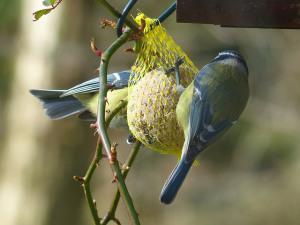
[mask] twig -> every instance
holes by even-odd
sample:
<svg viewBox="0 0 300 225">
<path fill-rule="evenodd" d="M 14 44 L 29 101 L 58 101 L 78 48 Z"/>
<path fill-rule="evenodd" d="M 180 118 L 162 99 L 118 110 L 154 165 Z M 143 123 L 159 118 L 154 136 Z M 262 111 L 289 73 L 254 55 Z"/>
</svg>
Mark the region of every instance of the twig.
<svg viewBox="0 0 300 225">
<path fill-rule="evenodd" d="M 115 52 L 119 48 L 127 41 L 129 37 L 132 32 L 131 30 L 128 30 L 125 32 L 104 51 L 102 55 L 99 71 L 100 88 L 99 91 L 99 100 L 98 104 L 99 106 L 97 118 L 98 132 L 102 140 L 102 143 L 109 159 L 110 160 L 111 160 L 110 155 L 111 146 L 108 137 L 106 129 L 105 120 L 105 115 L 106 101 L 108 88 L 107 85 L 107 70 L 109 61 L 111 57 Z"/>
<path fill-rule="evenodd" d="M 58 0 L 52 5 L 52 9 L 54 9 L 64 0 Z"/>
<path fill-rule="evenodd" d="M 117 190 L 114 196 L 114 198 L 112 202 L 108 212 L 101 222 L 101 225 L 105 225 L 110 221 L 115 219 L 116 218 L 115 215 L 120 198 L 120 194 L 119 190 Z M 141 146 L 141 143 L 139 142 L 138 141 L 132 149 L 124 166 L 126 167 L 124 168 L 123 169 L 123 176 L 124 180 L 125 180 L 138 153 Z"/>
<path fill-rule="evenodd" d="M 100 219 L 98 215 L 97 207 L 96 206 L 96 202 L 93 197 L 90 188 L 90 182 L 95 170 L 96 169 L 98 164 L 102 157 L 101 145 L 100 138 L 98 138 L 96 149 L 93 159 L 84 177 L 75 176 L 73 177 L 76 181 L 80 182 L 82 187 L 83 187 L 85 195 L 87 201 L 92 215 L 94 220 L 95 225 L 100 225 Z"/>
<path fill-rule="evenodd" d="M 105 120 L 106 120 L 106 127 L 107 129 L 111 121 L 120 110 L 121 110 L 127 105 L 128 101 L 125 99 L 123 100 L 121 100 L 119 104 L 115 107 L 115 109 L 109 113 Z"/>
<path fill-rule="evenodd" d="M 90 182 L 95 170 L 97 167 L 102 157 L 102 148 L 100 138 L 98 138 L 97 145 L 94 157 L 91 163 L 90 164 L 88 169 L 84 177 L 82 177 L 74 176 L 74 179 L 80 182 L 83 187 L 85 195 L 92 215 L 94 220 L 95 225 L 100 225 L 100 220 L 96 205 L 96 202 L 93 197 L 90 188 Z M 106 124 L 108 127 L 110 123 L 114 116 L 127 105 L 127 101 L 126 100 L 122 100 L 113 111 L 112 110 L 106 118 Z"/>
<path fill-rule="evenodd" d="M 99 225 L 100 223 L 100 219 L 98 215 L 97 207 L 96 206 L 96 202 L 93 197 L 92 194 L 90 187 L 90 181 L 94 172 L 98 165 L 102 157 L 102 149 L 101 145 L 100 138 L 98 138 L 95 155 L 84 177 L 84 179 L 83 186 L 85 195 L 95 223 L 95 225 Z"/>
<path fill-rule="evenodd" d="M 137 213 L 133 204 L 132 199 L 128 191 L 125 183 L 123 177 L 118 161 L 112 157 L 111 150 L 111 144 L 109 140 L 105 124 L 105 113 L 106 101 L 105 101 L 107 94 L 107 70 L 109 61 L 114 52 L 124 44 L 132 33 L 132 31 L 128 29 L 115 41 L 112 44 L 107 50 L 103 53 L 100 65 L 99 74 L 100 84 L 99 97 L 99 101 L 98 105 L 99 105 L 97 121 L 98 126 L 99 130 L 99 135 L 101 138 L 102 144 L 106 152 L 111 165 L 112 170 L 116 176 L 119 190 L 123 197 L 129 210 L 133 220 L 136 225 L 140 224 Z"/>
</svg>

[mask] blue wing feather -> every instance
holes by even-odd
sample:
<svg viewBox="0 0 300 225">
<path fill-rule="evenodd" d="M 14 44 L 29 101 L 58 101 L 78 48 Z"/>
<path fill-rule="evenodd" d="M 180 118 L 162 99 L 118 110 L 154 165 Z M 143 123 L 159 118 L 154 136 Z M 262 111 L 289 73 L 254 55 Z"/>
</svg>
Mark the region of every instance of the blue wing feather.
<svg viewBox="0 0 300 225">
<path fill-rule="evenodd" d="M 176 195 L 180 188 L 195 159 L 199 153 L 205 149 L 214 139 L 231 125 L 231 123 L 225 119 L 217 124 L 212 124 L 212 120 L 214 113 L 214 111 L 209 101 L 208 91 L 208 84 L 202 85 L 201 81 L 203 77 L 207 76 L 206 69 L 213 71 L 208 67 L 204 67 L 200 72 L 196 78 L 194 82 L 194 87 L 192 101 L 190 106 L 189 125 L 188 133 L 186 137 L 182 152 L 181 158 L 177 165 L 172 172 L 165 184 L 160 195 L 160 199 L 162 203 L 169 204 L 175 199 Z"/>
<path fill-rule="evenodd" d="M 203 67 L 196 77 L 193 83 L 193 92 L 192 99 L 188 99 L 190 103 L 189 110 L 189 120 L 187 125 L 186 118 L 181 119 L 185 132 L 185 140 L 180 161 L 172 172 L 163 189 L 160 198 L 163 203 L 170 204 L 175 197 L 187 174 L 197 155 L 205 149 L 208 145 L 212 143 L 229 128 L 240 115 L 244 108 L 248 98 L 249 93 L 248 84 L 248 69 L 246 64 L 241 56 L 232 52 L 224 52 L 218 55 L 215 60 Z"/>
<path fill-rule="evenodd" d="M 100 84 L 99 81 L 99 76 L 95 78 L 87 81 L 73 87 L 65 91 L 61 96 L 62 97 L 63 97 L 76 94 L 90 93 L 99 91 Z M 107 78 L 107 84 L 111 85 L 116 89 L 120 89 L 128 86 L 128 83 L 131 71 L 127 70 L 129 71 L 124 71 L 116 73 L 109 74 Z"/>
<path fill-rule="evenodd" d="M 160 201 L 165 204 L 170 204 L 174 199 L 185 178 L 191 167 L 193 163 L 191 161 L 189 162 L 188 163 L 183 160 L 180 160 L 179 162 L 172 172 L 165 184 L 162 190 L 160 197 Z"/>
<path fill-rule="evenodd" d="M 94 120 L 94 118 L 91 114 L 86 111 L 86 107 L 76 98 L 72 95 L 77 94 L 84 94 L 89 93 L 98 92 L 100 84 L 99 81 L 99 77 L 92 79 L 75 86 L 67 90 L 30 90 L 31 94 L 38 98 L 43 104 L 46 114 L 52 119 L 60 119 L 76 114 L 81 113 L 80 118 L 91 120 Z M 118 73 L 109 74 L 107 82 L 109 85 L 113 85 L 115 89 L 120 89 L 128 86 L 128 82 L 130 75 L 130 71 L 123 71 Z"/>
<path fill-rule="evenodd" d="M 189 132 L 187 140 L 188 142 L 182 152 L 182 157 L 185 158 L 186 156 L 186 160 L 190 160 L 194 161 L 196 156 L 208 146 L 216 137 L 222 133 L 232 125 L 231 121 L 226 118 L 224 118 L 216 124 L 212 123 L 213 117 L 215 112 L 212 105 L 209 101 L 209 97 L 208 88 L 209 83 L 201 81 L 203 80 L 201 79 L 212 76 L 210 75 L 213 71 L 212 66 L 207 65 L 199 73 L 194 82 L 194 92 L 190 108 L 189 125 Z M 197 146 L 198 152 L 195 152 L 195 147 L 191 152 L 189 147 L 190 145 Z"/>
</svg>

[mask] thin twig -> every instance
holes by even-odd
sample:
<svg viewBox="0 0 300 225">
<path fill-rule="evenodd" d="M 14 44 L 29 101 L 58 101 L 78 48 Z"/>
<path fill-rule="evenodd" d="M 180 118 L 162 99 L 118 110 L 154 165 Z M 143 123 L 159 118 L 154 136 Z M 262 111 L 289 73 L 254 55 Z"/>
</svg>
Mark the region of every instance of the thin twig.
<svg viewBox="0 0 300 225">
<path fill-rule="evenodd" d="M 110 221 L 116 218 L 115 214 L 119 203 L 120 198 L 120 194 L 119 190 L 117 190 L 114 196 L 114 198 L 109 209 L 109 210 L 106 215 L 101 222 L 101 225 L 105 225 Z M 125 180 L 138 153 L 141 146 L 141 142 L 137 142 L 132 149 L 129 156 L 128 157 L 123 169 L 123 176 L 124 180 Z"/>
<path fill-rule="evenodd" d="M 92 161 L 89 166 L 89 167 L 84 177 L 79 177 L 75 176 L 74 179 L 78 181 L 82 184 L 87 201 L 92 215 L 94 220 L 95 225 L 100 225 L 100 220 L 96 205 L 96 202 L 93 197 L 90 188 L 90 182 L 95 170 L 97 167 L 102 157 L 102 148 L 100 138 L 98 138 L 95 154 Z M 127 105 L 127 101 L 126 100 L 122 100 L 116 107 L 114 110 L 112 110 L 106 118 L 106 124 L 108 127 L 110 123 L 114 116 L 120 111 Z"/>
<path fill-rule="evenodd" d="M 100 138 L 98 138 L 96 149 L 92 162 L 91 162 L 87 171 L 84 177 L 75 176 L 73 177 L 76 181 L 80 182 L 82 187 L 83 187 L 85 195 L 87 201 L 92 215 L 94 220 L 95 225 L 100 225 L 100 220 L 101 220 L 98 215 L 97 207 L 96 206 L 96 202 L 93 197 L 92 194 L 90 187 L 90 182 L 95 170 L 96 169 L 98 164 L 102 157 L 102 154 Z M 98 153 L 100 152 L 101 154 Z"/>
<path fill-rule="evenodd" d="M 137 213 L 133 204 L 132 198 L 129 193 L 123 178 L 119 163 L 115 157 L 112 157 L 111 150 L 111 144 L 107 132 L 105 124 L 105 111 L 106 105 L 107 87 L 106 82 L 107 84 L 107 70 L 109 61 L 111 57 L 115 52 L 119 48 L 126 42 L 132 33 L 132 31 L 128 29 L 115 41 L 112 44 L 103 54 L 101 60 L 99 77 L 100 81 L 99 100 L 98 106 L 99 105 L 97 120 L 98 129 L 99 129 L 98 133 L 101 138 L 102 144 L 106 152 L 111 165 L 111 167 L 116 177 L 119 190 L 129 210 L 133 220 L 136 225 L 140 224 Z"/>
<path fill-rule="evenodd" d="M 101 59 L 99 71 L 100 88 L 99 91 L 99 100 L 98 104 L 99 108 L 98 111 L 97 120 L 98 132 L 101 138 L 104 148 L 109 159 L 110 161 L 111 159 L 111 154 L 110 152 L 111 148 L 110 141 L 109 141 L 106 129 L 105 120 L 105 115 L 106 101 L 108 88 L 107 85 L 107 70 L 110 58 L 117 50 L 119 48 L 127 41 L 129 37 L 132 32 L 131 30 L 128 30 L 125 32 L 116 40 L 103 52 Z"/>
<path fill-rule="evenodd" d="M 126 106 L 128 102 L 127 99 L 123 99 L 123 101 L 122 99 L 118 105 L 117 105 L 113 111 L 112 111 L 107 115 L 105 121 L 106 119 L 106 127 L 107 129 L 111 121 L 116 115 L 119 112 Z"/>
<path fill-rule="evenodd" d="M 90 182 L 95 170 L 96 169 L 98 164 L 102 157 L 102 149 L 101 145 L 100 138 L 98 138 L 95 155 L 83 179 L 83 184 L 84 191 L 90 210 L 94 220 L 95 225 L 100 225 L 100 219 L 98 215 L 97 207 L 96 206 L 96 202 L 93 197 L 92 194 L 90 187 Z"/>
</svg>

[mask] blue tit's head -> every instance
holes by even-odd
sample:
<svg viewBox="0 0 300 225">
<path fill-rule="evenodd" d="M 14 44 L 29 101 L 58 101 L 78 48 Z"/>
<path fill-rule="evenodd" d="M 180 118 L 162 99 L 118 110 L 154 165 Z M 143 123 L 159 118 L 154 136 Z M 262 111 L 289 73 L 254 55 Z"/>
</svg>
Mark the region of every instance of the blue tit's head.
<svg viewBox="0 0 300 225">
<path fill-rule="evenodd" d="M 236 51 L 231 50 L 227 50 L 219 53 L 213 60 L 213 62 L 217 62 L 224 61 L 233 62 L 237 63 L 237 64 L 245 69 L 247 76 L 249 72 L 247 64 L 245 60 L 241 54 Z"/>
</svg>

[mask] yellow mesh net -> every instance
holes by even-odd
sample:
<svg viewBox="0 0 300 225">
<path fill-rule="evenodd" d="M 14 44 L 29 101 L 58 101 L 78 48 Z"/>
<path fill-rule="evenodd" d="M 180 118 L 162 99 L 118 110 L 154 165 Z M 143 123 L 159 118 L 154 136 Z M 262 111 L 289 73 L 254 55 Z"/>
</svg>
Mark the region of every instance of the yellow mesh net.
<svg viewBox="0 0 300 225">
<path fill-rule="evenodd" d="M 150 18 L 141 13 L 134 20 L 141 26 L 143 21 L 145 22 L 144 37 L 140 40 L 138 56 L 132 68 L 132 74 L 129 81 L 129 85 L 133 85 L 137 83 L 141 78 L 145 76 L 147 72 L 151 71 L 154 69 L 161 68 L 165 70 L 165 71 L 173 67 L 177 58 L 184 58 L 184 63 L 180 66 L 181 78 L 181 84 L 186 87 L 193 80 L 195 75 L 199 71 L 193 63 L 181 48 L 177 45 L 173 39 L 160 24 L 153 26 L 157 20 Z"/>
<path fill-rule="evenodd" d="M 134 136 L 146 146 L 161 153 L 168 154 L 175 154 L 180 156 L 181 151 L 184 140 L 184 133 L 177 120 L 176 113 L 176 108 L 180 97 L 180 93 L 177 89 L 175 73 L 167 74 L 164 72 L 175 66 L 176 58 L 183 58 L 184 63 L 180 65 L 180 84 L 186 87 L 192 82 L 198 70 L 188 57 L 167 33 L 161 25 L 153 26 L 156 20 L 148 18 L 143 14 L 139 14 L 135 19 L 137 23 L 141 25 L 143 20 L 145 23 L 144 35 L 142 39 L 138 41 L 139 46 L 137 59 L 132 67 L 132 72 L 130 80 L 130 84 L 127 109 L 127 119 L 130 130 Z"/>
</svg>

